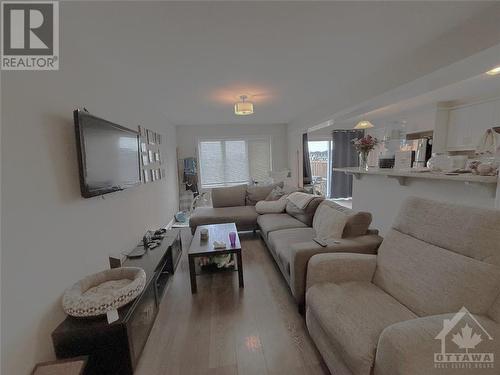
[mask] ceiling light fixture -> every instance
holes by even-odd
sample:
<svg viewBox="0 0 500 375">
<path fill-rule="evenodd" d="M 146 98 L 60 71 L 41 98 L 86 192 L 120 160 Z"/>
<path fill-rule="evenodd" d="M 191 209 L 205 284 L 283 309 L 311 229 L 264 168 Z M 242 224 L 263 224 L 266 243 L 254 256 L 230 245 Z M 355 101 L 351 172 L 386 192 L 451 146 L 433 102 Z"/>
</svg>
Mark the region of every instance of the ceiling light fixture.
<svg viewBox="0 0 500 375">
<path fill-rule="evenodd" d="M 500 74 L 500 66 L 498 66 L 486 72 L 486 74 L 493 76 Z"/>
<path fill-rule="evenodd" d="M 241 95 L 240 97 L 241 101 L 234 104 L 234 111 L 236 115 L 250 115 L 254 113 L 253 103 L 251 102 L 245 101 L 249 98 L 245 95 Z"/>
<path fill-rule="evenodd" d="M 356 129 L 366 129 L 373 128 L 374 126 L 371 122 L 367 121 L 363 120 L 365 121 L 361 121 L 353 128 Z"/>
</svg>

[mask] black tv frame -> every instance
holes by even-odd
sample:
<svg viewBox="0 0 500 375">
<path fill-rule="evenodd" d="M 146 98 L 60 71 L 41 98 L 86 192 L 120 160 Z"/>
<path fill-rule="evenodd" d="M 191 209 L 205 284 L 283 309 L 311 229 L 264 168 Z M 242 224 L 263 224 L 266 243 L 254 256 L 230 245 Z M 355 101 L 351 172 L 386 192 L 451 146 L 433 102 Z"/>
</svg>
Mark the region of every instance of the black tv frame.
<svg viewBox="0 0 500 375">
<path fill-rule="evenodd" d="M 91 114 L 85 110 L 79 109 L 75 109 L 73 112 L 76 140 L 77 151 L 79 170 L 80 188 L 82 197 L 89 198 L 123 190 L 130 187 L 138 186 L 141 184 L 142 180 L 140 164 L 140 153 L 139 132 L 117 124 Z M 80 113 L 83 113 L 100 121 L 105 122 L 111 126 L 123 131 L 131 133 L 136 136 L 138 147 L 138 164 L 137 166 L 139 174 L 139 181 L 136 183 L 125 188 L 106 188 L 92 191 L 88 190 L 85 181 L 85 173 L 86 169 L 85 160 L 85 146 L 83 140 L 82 129 L 79 122 Z"/>
</svg>

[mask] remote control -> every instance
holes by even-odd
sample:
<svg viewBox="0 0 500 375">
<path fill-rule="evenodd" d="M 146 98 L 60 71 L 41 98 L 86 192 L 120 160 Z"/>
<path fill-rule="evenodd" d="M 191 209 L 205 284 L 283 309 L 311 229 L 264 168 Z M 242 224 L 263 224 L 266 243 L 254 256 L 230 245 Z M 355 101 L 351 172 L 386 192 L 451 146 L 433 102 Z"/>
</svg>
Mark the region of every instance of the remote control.
<svg viewBox="0 0 500 375">
<path fill-rule="evenodd" d="M 328 245 L 327 242 L 319 238 L 313 238 L 314 241 L 320 245 L 320 246 L 325 247 Z"/>
</svg>

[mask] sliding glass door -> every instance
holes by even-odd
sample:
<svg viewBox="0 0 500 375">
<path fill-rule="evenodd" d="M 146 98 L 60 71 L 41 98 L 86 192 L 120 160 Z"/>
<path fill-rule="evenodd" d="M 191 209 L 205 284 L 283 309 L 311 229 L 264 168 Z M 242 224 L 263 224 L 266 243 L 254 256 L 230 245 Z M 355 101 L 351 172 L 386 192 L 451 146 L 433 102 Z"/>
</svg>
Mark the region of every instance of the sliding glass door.
<svg viewBox="0 0 500 375">
<path fill-rule="evenodd" d="M 330 194 L 331 168 L 331 162 L 332 140 L 312 140 L 308 142 L 309 152 L 313 182 L 314 187 L 316 192 L 328 198 Z"/>
</svg>

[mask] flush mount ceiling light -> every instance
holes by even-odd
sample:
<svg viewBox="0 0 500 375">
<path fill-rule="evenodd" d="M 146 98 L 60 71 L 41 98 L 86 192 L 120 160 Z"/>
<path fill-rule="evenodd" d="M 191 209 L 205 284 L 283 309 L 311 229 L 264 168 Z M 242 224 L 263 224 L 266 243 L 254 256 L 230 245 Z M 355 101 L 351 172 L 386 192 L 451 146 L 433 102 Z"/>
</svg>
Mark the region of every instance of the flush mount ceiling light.
<svg viewBox="0 0 500 375">
<path fill-rule="evenodd" d="M 493 76 L 500 74 L 500 66 L 498 66 L 486 72 L 486 74 Z"/>
<path fill-rule="evenodd" d="M 234 111 L 236 115 L 250 115 L 254 113 L 253 103 L 251 102 L 245 101 L 249 98 L 245 95 L 241 95 L 240 97 L 241 101 L 234 104 Z"/>
<path fill-rule="evenodd" d="M 366 129 L 373 128 L 374 126 L 371 122 L 367 121 L 361 121 L 353 128 L 356 129 Z"/>
</svg>

